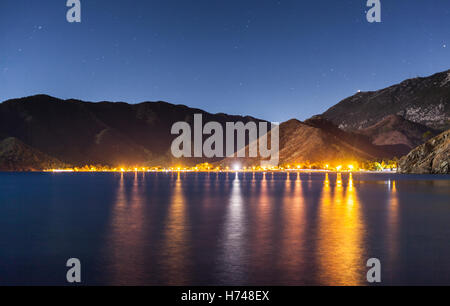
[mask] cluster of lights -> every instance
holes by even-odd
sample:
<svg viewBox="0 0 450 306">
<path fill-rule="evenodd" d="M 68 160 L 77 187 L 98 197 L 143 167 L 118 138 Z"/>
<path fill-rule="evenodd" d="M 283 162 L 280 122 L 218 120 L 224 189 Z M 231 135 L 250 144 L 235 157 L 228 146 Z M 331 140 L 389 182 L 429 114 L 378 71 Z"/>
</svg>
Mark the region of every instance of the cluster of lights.
<svg viewBox="0 0 450 306">
<path fill-rule="evenodd" d="M 312 169 L 304 169 L 299 165 L 288 165 L 276 167 L 262 167 L 258 166 L 242 167 L 239 163 L 234 164 L 230 167 L 223 167 L 214 166 L 205 162 L 204 164 L 200 164 L 194 167 L 185 167 L 179 166 L 166 168 L 158 167 L 131 167 L 133 168 L 125 167 L 115 168 L 87 166 L 79 168 L 54 169 L 44 170 L 48 172 L 231 172 L 253 172 L 276 171 L 309 171 Z M 339 172 L 344 171 L 352 172 L 356 167 L 352 164 L 345 166 L 340 165 L 333 167 L 327 164 L 320 169 L 315 169 L 319 171 L 335 171 Z M 362 171 L 365 169 L 360 169 L 358 170 Z"/>
</svg>

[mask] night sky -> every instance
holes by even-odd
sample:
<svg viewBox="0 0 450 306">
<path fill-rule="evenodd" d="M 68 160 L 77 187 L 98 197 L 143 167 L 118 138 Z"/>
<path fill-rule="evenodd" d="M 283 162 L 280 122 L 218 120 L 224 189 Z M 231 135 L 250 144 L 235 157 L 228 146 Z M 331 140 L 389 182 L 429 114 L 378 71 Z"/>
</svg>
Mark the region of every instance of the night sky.
<svg viewBox="0 0 450 306">
<path fill-rule="evenodd" d="M 248 115 L 279 122 L 292 118 L 304 119 L 324 111 L 342 99 L 356 92 L 379 89 L 411 77 L 424 76 L 450 68 L 450 0 L 382 0 L 382 22 L 370 24 L 366 19 L 366 0 L 313 1 L 293 0 L 152 0 L 132 1 L 82 0 L 82 23 L 70 23 L 66 21 L 66 0 L 29 1 L 21 0 L 0 0 L 0 101 L 41 93 L 63 98 L 74 98 L 91 101 L 117 101 L 136 102 L 161 100 L 200 108 L 212 112 Z"/>
</svg>

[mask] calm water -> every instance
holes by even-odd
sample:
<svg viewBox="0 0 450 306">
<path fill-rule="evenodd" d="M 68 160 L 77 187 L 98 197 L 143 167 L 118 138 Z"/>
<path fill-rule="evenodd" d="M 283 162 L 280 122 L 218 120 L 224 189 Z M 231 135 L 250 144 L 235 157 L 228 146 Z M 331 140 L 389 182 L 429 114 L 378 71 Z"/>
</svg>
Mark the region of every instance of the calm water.
<svg viewBox="0 0 450 306">
<path fill-rule="evenodd" d="M 0 284 L 65 284 L 67 258 L 73 257 L 81 259 L 83 283 L 95 285 L 121 284 L 132 285 L 338 285 L 366 284 L 366 260 L 373 257 L 381 259 L 383 284 L 450 284 L 450 177 L 406 176 L 387 174 L 326 174 L 322 173 L 214 174 L 108 173 L 102 174 L 0 173 Z"/>
</svg>

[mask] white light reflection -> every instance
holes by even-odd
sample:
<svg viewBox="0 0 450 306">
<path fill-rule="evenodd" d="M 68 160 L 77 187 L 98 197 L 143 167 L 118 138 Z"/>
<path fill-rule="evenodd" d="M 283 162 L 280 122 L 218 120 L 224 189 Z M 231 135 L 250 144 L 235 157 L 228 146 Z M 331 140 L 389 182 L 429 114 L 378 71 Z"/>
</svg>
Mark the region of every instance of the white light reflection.
<svg viewBox="0 0 450 306">
<path fill-rule="evenodd" d="M 245 283 L 245 271 L 243 270 L 245 244 L 245 223 L 244 225 L 245 214 L 241 192 L 241 188 L 238 173 L 236 173 L 232 184 L 232 191 L 228 206 L 224 227 L 224 232 L 222 242 L 222 252 L 219 269 L 222 276 L 222 280 L 224 284 L 231 284 L 236 285 Z"/>
</svg>

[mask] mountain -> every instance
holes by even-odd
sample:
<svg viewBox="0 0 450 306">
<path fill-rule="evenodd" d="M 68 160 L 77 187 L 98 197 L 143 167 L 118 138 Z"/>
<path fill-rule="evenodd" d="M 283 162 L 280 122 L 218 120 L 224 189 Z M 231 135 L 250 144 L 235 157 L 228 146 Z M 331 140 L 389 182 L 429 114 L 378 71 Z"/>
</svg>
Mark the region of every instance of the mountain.
<svg viewBox="0 0 450 306">
<path fill-rule="evenodd" d="M 400 115 L 405 119 L 428 127 L 434 129 L 442 131 L 450 128 L 450 69 L 427 77 L 420 77 L 406 80 L 400 83 L 378 91 L 360 92 L 350 97 L 345 99 L 332 107 L 322 114 L 324 118 L 329 120 L 342 129 L 349 131 L 355 131 L 367 128 L 379 122 L 389 115 Z"/>
<path fill-rule="evenodd" d="M 324 131 L 335 136 L 357 148 L 364 151 L 377 158 L 388 157 L 401 156 L 410 151 L 410 149 L 406 148 L 402 145 L 395 142 L 393 143 L 374 143 L 372 139 L 369 135 L 365 135 L 358 132 L 345 131 L 337 127 L 330 121 L 319 115 L 317 115 L 305 121 L 305 123 L 311 126 L 322 129 Z"/>
<path fill-rule="evenodd" d="M 293 119 L 280 124 L 279 129 L 280 142 L 279 159 L 280 165 L 311 164 L 344 164 L 357 161 L 361 162 L 374 159 L 393 156 L 390 146 L 383 146 L 379 147 L 371 144 L 370 139 L 362 135 L 350 133 L 340 130 L 330 122 L 320 117 L 315 117 L 304 122 Z M 238 162 L 243 166 L 258 166 L 261 158 L 256 159 L 248 158 L 228 158 L 218 163 L 223 166 L 230 166 Z M 270 131 L 268 137 L 270 140 Z"/>
<path fill-rule="evenodd" d="M 241 121 L 245 123 L 249 121 L 263 121 L 252 117 L 234 116 L 223 114 L 211 114 L 201 110 L 163 102 L 147 102 L 136 104 L 105 102 L 92 103 L 75 100 L 61 100 L 44 94 L 18 99 L 9 100 L 0 104 L 0 135 L 4 137 L 14 137 L 28 146 L 33 148 L 54 158 L 76 166 L 82 166 L 88 164 L 99 164 L 118 167 L 123 166 L 154 165 L 194 164 L 200 160 L 193 159 L 176 160 L 170 153 L 170 147 L 173 140 L 178 135 L 171 135 L 171 127 L 173 123 L 180 121 L 192 123 L 194 114 L 203 114 L 203 122 L 210 121 L 215 121 L 220 123 Z"/>
<path fill-rule="evenodd" d="M 379 122 L 365 129 L 358 130 L 358 133 L 369 137 L 374 145 L 382 146 L 385 145 L 397 145 L 402 148 L 400 153 L 406 154 L 412 149 L 423 143 L 429 139 L 439 134 L 439 132 L 431 128 L 425 126 L 405 119 L 398 115 L 388 115 Z"/>
<path fill-rule="evenodd" d="M 6 101 L 0 104 L 0 139 L 9 139 L 1 145 L 5 148 L 0 164 L 1 169 L 33 169 L 44 164 L 66 163 L 74 166 L 99 165 L 114 167 L 159 166 L 191 166 L 204 162 L 228 165 L 236 159 L 176 158 L 171 155 L 171 144 L 178 135 L 171 135 L 171 128 L 174 123 L 182 121 L 193 127 L 194 114 L 202 114 L 204 123 L 212 121 L 219 122 L 225 132 L 226 122 L 267 122 L 250 116 L 235 116 L 224 114 L 212 114 L 202 110 L 160 101 L 129 104 L 122 102 L 86 102 L 72 99 L 64 100 L 45 95 L 38 95 Z M 450 125 L 450 70 L 429 77 L 411 79 L 379 91 L 359 93 L 340 102 L 321 115 L 313 117 L 303 122 L 294 119 L 280 124 L 280 164 L 335 163 L 370 160 L 403 156 L 411 150 Z M 244 165 L 260 164 L 256 159 L 240 159 Z M 29 157 L 33 163 L 27 165 L 25 157 Z M 202 135 L 204 141 L 210 135 Z"/>
<path fill-rule="evenodd" d="M 411 151 L 408 155 L 402 158 L 399 162 L 399 172 L 404 173 L 410 173 L 425 174 L 429 173 L 438 174 L 450 174 L 450 130 L 447 130 Z"/>
<path fill-rule="evenodd" d="M 356 135 L 342 131 L 328 122 L 320 120 L 320 122 L 312 120 L 302 122 L 294 119 L 280 124 L 280 164 L 286 164 L 301 163 L 304 161 L 308 161 L 312 163 L 319 162 L 340 163 L 346 161 L 365 160 L 380 157 L 386 157 L 391 155 L 384 150 L 372 145 L 368 140 Z"/>
<path fill-rule="evenodd" d="M 69 166 L 39 151 L 28 146 L 16 138 L 10 137 L 0 141 L 0 171 L 36 171 L 44 169 L 63 168 Z"/>
</svg>

